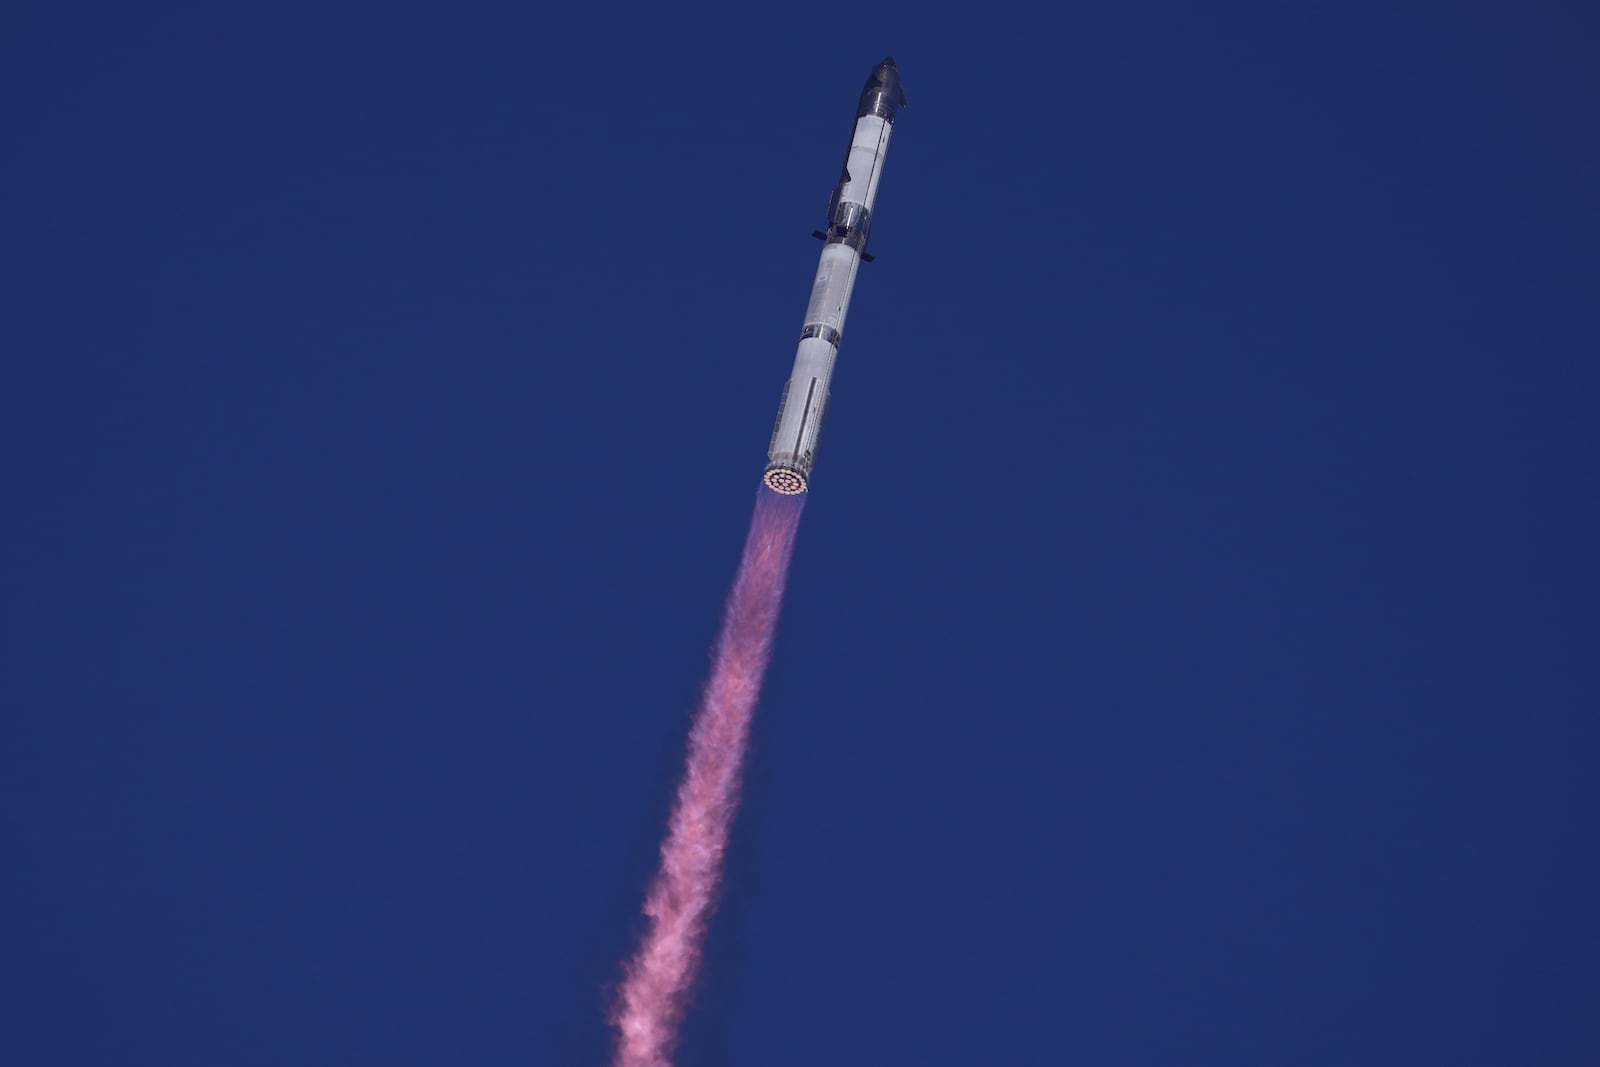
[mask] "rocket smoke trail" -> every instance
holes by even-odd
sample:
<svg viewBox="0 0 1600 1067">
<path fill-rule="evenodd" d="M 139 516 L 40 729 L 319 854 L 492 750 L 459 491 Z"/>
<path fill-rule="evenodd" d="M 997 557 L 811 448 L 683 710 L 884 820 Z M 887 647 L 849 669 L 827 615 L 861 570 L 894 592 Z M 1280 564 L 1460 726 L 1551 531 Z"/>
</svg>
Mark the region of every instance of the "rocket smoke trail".
<svg viewBox="0 0 1600 1067">
<path fill-rule="evenodd" d="M 708 920 L 715 905 L 731 823 L 736 810 L 751 719 L 768 661 L 804 496 L 780 496 L 761 489 L 739 567 L 729 598 L 705 693 L 690 734 L 686 770 L 676 796 L 658 872 L 648 892 L 644 910 L 650 921 L 640 947 L 627 965 L 612 1019 L 619 1036 L 613 1067 L 667 1067 L 700 960 Z"/>
</svg>

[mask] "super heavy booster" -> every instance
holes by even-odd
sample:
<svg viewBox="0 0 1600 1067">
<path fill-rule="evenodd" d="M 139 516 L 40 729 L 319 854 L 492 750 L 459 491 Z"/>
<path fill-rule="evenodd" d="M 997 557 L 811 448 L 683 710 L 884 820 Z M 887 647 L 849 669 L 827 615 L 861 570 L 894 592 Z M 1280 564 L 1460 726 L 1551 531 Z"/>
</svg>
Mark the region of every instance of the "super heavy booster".
<svg viewBox="0 0 1600 1067">
<path fill-rule="evenodd" d="M 871 215 L 896 112 L 907 103 L 895 62 L 890 56 L 872 70 L 860 97 L 854 129 L 841 177 L 828 202 L 828 230 L 813 233 L 824 242 L 792 373 L 783 393 L 764 477 L 766 485 L 780 494 L 793 495 L 806 491 L 829 398 L 829 384 L 856 275 L 861 261 L 873 259 L 866 251 Z"/>
</svg>

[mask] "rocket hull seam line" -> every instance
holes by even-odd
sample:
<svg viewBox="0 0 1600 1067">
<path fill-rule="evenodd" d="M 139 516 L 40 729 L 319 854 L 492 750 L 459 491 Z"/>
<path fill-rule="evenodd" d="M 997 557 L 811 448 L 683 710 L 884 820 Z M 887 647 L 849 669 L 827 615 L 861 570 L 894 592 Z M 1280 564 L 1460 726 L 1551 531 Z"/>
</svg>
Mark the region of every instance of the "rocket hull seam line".
<svg viewBox="0 0 1600 1067">
<path fill-rule="evenodd" d="M 797 456 L 803 456 L 803 446 L 817 383 L 817 378 L 813 377 L 810 381 L 800 421 L 796 433 L 796 440 L 793 450 Z"/>
</svg>

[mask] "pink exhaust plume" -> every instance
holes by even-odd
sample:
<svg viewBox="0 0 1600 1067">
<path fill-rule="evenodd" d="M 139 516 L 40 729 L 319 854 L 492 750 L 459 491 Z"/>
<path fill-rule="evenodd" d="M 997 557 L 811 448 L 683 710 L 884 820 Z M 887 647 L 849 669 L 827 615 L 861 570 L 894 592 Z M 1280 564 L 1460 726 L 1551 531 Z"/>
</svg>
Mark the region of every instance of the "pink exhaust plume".
<svg viewBox="0 0 1600 1067">
<path fill-rule="evenodd" d="M 804 497 L 783 497 L 762 488 L 729 600 L 703 699 L 691 729 L 685 774 L 678 788 L 658 871 L 649 889 L 644 910 L 650 922 L 638 950 L 626 966 L 612 1021 L 619 1036 L 613 1067 L 668 1067 L 699 964 L 707 925 L 715 905 L 730 826 L 736 810 L 751 719 L 769 657 L 794 540 Z"/>
</svg>

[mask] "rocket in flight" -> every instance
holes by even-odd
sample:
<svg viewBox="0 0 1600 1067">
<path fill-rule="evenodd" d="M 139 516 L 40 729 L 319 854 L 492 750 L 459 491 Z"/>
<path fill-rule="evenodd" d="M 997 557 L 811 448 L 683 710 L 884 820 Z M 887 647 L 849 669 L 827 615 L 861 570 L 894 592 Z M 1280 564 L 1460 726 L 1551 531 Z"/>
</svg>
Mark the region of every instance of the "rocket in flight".
<svg viewBox="0 0 1600 1067">
<path fill-rule="evenodd" d="M 907 103 L 893 56 L 875 66 L 860 96 L 854 128 L 842 175 L 827 204 L 828 229 L 812 234 L 824 241 L 790 381 L 784 387 L 763 482 L 778 494 L 793 495 L 806 492 L 829 397 L 829 384 L 859 264 L 873 258 L 866 250 L 872 211 L 897 110 Z"/>
</svg>

